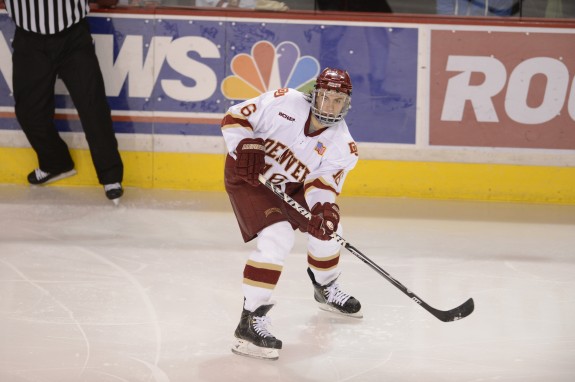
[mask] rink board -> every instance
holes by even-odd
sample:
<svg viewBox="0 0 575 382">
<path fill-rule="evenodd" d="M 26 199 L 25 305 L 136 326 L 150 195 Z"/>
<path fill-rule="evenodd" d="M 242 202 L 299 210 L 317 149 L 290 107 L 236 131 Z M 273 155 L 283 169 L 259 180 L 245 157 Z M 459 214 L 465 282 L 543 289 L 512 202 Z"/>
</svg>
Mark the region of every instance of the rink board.
<svg viewBox="0 0 575 382">
<path fill-rule="evenodd" d="M 544 203 L 575 204 L 575 30 L 569 28 L 445 25 L 367 20 L 306 19 L 287 13 L 285 19 L 246 12 L 226 13 L 224 17 L 189 11 L 165 15 L 160 10 L 150 13 L 94 13 L 90 18 L 97 53 L 103 72 L 125 169 L 125 186 L 222 191 L 225 150 L 218 123 L 230 105 L 270 89 L 290 87 L 305 91 L 323 66 L 347 67 L 354 83 L 353 106 L 346 120 L 359 147 L 360 161 L 345 183 L 345 195 L 516 201 Z M 15 119 L 11 89 L 10 37 L 14 29 L 6 14 L 0 13 L 0 183 L 24 183 L 26 174 L 38 165 Z M 62 83 L 56 83 L 56 125 L 71 148 L 79 174 L 61 184 L 94 186 L 97 182 L 73 103 Z"/>
<path fill-rule="evenodd" d="M 349 196 L 400 197 L 497 201 L 561 204 L 575 204 L 575 167 L 526 166 L 487 164 L 465 164 L 457 163 L 361 160 L 347 178 L 343 195 Z M 223 178 L 224 155 L 210 154 L 158 153 L 123 151 L 122 156 L 126 167 L 125 185 L 149 188 L 183 189 L 213 191 L 224 191 Z M 5 183 L 25 183 L 25 175 L 36 165 L 35 155 L 31 149 L 15 148 L 1 148 L 0 153 L 0 178 Z M 71 150 L 78 172 L 76 176 L 60 181 L 57 185 L 84 186 L 98 184 L 88 150 Z"/>
</svg>

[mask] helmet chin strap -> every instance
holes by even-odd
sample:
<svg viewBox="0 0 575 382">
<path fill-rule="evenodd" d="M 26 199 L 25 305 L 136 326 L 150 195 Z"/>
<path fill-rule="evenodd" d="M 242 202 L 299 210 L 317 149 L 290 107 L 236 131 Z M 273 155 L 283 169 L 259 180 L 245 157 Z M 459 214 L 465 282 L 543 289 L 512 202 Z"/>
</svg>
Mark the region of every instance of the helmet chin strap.
<svg viewBox="0 0 575 382">
<path fill-rule="evenodd" d="M 312 133 L 327 127 L 322 124 L 312 112 L 311 116 L 312 116 L 310 123 L 310 133 Z"/>
</svg>

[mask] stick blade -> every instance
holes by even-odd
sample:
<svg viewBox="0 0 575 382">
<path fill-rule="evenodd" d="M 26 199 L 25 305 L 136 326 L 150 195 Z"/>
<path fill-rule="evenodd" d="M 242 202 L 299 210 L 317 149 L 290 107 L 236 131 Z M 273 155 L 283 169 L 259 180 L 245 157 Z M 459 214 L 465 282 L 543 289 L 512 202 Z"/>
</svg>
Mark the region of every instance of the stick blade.
<svg viewBox="0 0 575 382">
<path fill-rule="evenodd" d="M 435 310 L 433 313 L 435 317 L 444 322 L 448 322 L 455 321 L 462 319 L 470 315 L 474 310 L 474 302 L 472 298 L 470 298 L 459 306 L 455 308 L 448 311 L 443 311 Z"/>
</svg>

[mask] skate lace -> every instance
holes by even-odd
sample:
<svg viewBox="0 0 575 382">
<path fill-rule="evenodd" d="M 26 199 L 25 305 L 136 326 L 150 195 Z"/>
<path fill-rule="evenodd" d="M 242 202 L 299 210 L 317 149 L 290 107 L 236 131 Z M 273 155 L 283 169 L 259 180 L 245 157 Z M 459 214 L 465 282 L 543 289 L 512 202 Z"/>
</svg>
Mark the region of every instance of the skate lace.
<svg viewBox="0 0 575 382">
<path fill-rule="evenodd" d="M 267 326 L 267 325 L 271 325 L 271 320 L 269 317 L 265 316 L 260 316 L 262 317 L 253 317 L 253 327 L 255 331 L 259 336 L 264 337 L 273 337 L 273 335 L 268 331 Z"/>
<path fill-rule="evenodd" d="M 35 172 L 35 176 L 37 180 L 43 180 L 41 179 L 45 178 L 50 175 L 50 174 L 43 171 L 39 168 L 38 168 L 34 170 Z"/>
<path fill-rule="evenodd" d="M 334 283 L 326 289 L 325 293 L 327 297 L 327 302 L 330 303 L 335 303 L 341 306 L 343 306 L 351 296 L 348 294 L 343 292 L 339 289 L 339 285 L 336 283 Z"/>
</svg>

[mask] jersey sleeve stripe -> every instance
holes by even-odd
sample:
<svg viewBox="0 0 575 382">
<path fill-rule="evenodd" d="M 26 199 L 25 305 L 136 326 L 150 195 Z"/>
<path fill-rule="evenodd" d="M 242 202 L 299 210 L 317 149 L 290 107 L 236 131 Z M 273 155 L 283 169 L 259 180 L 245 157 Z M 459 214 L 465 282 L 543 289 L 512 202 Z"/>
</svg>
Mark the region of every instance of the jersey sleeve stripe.
<svg viewBox="0 0 575 382">
<path fill-rule="evenodd" d="M 242 127 L 253 131 L 253 128 L 249 121 L 242 116 L 238 115 L 234 115 L 230 113 L 227 113 L 224 117 L 221 124 L 221 128 L 224 129 Z"/>
<path fill-rule="evenodd" d="M 311 190 L 315 188 L 333 192 L 335 195 L 339 195 L 339 193 L 332 186 L 327 183 L 321 178 L 316 178 L 309 182 L 306 182 L 304 186 L 305 192 L 306 194 Z"/>
</svg>

